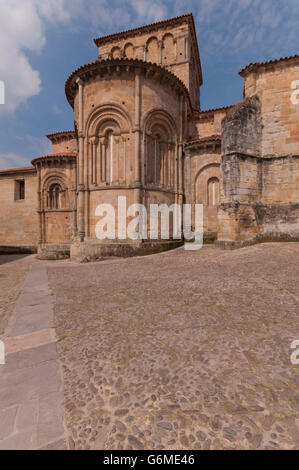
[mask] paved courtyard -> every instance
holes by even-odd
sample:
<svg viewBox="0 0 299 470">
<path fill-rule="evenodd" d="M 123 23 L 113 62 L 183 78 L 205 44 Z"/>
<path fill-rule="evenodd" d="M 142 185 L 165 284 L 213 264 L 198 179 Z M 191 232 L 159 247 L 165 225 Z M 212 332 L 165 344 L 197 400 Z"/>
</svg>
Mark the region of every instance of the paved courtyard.
<svg viewBox="0 0 299 470">
<path fill-rule="evenodd" d="M 185 252 L 183 248 L 163 254 L 127 259 L 113 259 L 95 263 L 79 264 L 68 261 L 45 263 L 30 259 L 38 277 L 41 269 L 47 273 L 47 284 L 39 289 L 48 289 L 47 305 L 51 303 L 53 323 L 38 328 L 55 327 L 58 348 L 49 355 L 45 349 L 39 365 L 46 378 L 52 372 L 56 388 L 48 396 L 43 386 L 29 393 L 43 405 L 35 427 L 31 428 L 31 447 L 85 449 L 299 449 L 299 365 L 291 365 L 292 342 L 299 339 L 298 302 L 299 243 L 257 245 L 230 252 L 207 246 L 197 252 Z M 2 386 L 0 370 L 0 388 L 7 400 L 7 384 Z M 61 368 L 62 388 L 56 371 Z M 16 328 L 18 320 L 14 325 L 16 335 L 25 331 Z M 27 291 L 34 281 L 27 278 Z M 59 394 L 63 408 L 58 409 Z M 55 412 L 51 423 L 51 405 Z M 54 344 L 48 344 L 39 348 L 48 348 Z M 8 407 L 18 406 L 9 401 Z M 20 378 L 17 386 L 23 387 Z M 61 426 L 56 435 L 57 423 Z"/>
<path fill-rule="evenodd" d="M 181 249 L 159 255 L 79 265 L 68 263 L 53 264 L 47 272 L 54 297 L 59 356 L 63 364 L 65 408 L 71 448 L 110 449 L 221 449 L 299 448 L 299 367 L 290 364 L 291 343 L 299 338 L 298 299 L 299 244 L 265 244 L 225 253 L 213 247 L 204 247 L 200 252 L 187 252 Z"/>
</svg>

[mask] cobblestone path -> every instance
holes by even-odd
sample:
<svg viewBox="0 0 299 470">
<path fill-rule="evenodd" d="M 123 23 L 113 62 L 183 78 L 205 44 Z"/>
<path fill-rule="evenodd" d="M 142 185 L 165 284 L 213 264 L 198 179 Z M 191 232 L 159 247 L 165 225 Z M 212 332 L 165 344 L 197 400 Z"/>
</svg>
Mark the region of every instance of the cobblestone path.
<svg viewBox="0 0 299 470">
<path fill-rule="evenodd" d="M 58 352 L 63 366 L 66 421 L 70 448 L 85 449 L 299 449 L 299 366 L 290 364 L 291 342 L 299 340 L 298 291 L 299 244 L 284 243 L 259 245 L 229 252 L 206 246 L 200 252 L 187 252 L 181 249 L 159 255 L 86 264 L 66 262 L 48 265 L 48 275 L 55 306 L 55 325 L 58 338 Z"/>
</svg>

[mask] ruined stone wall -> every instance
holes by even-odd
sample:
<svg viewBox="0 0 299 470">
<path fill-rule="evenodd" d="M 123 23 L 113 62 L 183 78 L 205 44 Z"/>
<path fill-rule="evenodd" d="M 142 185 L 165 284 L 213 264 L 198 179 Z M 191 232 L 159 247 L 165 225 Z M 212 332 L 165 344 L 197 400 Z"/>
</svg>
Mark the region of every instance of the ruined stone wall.
<svg viewBox="0 0 299 470">
<path fill-rule="evenodd" d="M 37 205 L 37 177 L 35 171 L 23 173 L 19 171 L 12 174 L 4 174 L 0 175 L 0 246 L 16 246 L 23 247 L 27 246 L 36 247 L 38 242 L 38 228 Z M 17 200 L 15 194 L 15 180 L 24 180 L 25 184 L 25 199 L 21 200 Z"/>
<path fill-rule="evenodd" d="M 292 84 L 294 81 L 299 80 L 299 58 L 288 61 L 282 61 L 272 65 L 267 65 L 261 66 L 245 75 L 244 93 L 246 98 L 254 95 L 258 96 L 261 102 L 261 114 L 263 126 L 263 135 L 261 149 L 261 155 L 265 157 L 282 156 L 293 154 L 294 155 L 299 154 L 299 104 L 294 104 L 292 98 L 294 91 Z"/>
<path fill-rule="evenodd" d="M 220 227 L 218 240 L 220 245 L 233 245 L 238 246 L 261 240 L 294 240 L 299 238 L 299 215 L 298 211 L 299 195 L 298 189 L 299 185 L 299 135 L 298 131 L 299 107 L 293 104 L 291 98 L 293 91 L 291 83 L 299 73 L 299 67 L 291 63 L 279 64 L 269 70 L 263 66 L 261 70 L 253 71 L 245 78 L 245 97 L 242 103 L 233 108 L 223 121 L 222 136 L 221 185 L 221 203 L 218 214 Z"/>
</svg>

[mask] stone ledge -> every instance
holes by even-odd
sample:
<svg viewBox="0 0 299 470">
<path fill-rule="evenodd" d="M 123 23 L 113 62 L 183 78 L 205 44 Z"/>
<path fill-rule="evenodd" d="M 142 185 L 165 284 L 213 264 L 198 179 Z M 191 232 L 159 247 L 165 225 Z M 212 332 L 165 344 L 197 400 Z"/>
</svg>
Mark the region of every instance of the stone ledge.
<svg viewBox="0 0 299 470">
<path fill-rule="evenodd" d="M 238 249 L 256 244 L 263 243 L 299 242 L 299 233 L 294 235 L 274 233 L 269 233 L 262 235 L 258 235 L 254 238 L 249 240 L 238 241 L 218 240 L 214 244 L 219 248 L 225 250 L 229 250 Z"/>
<path fill-rule="evenodd" d="M 44 244 L 38 246 L 38 253 L 37 258 L 41 260 L 57 260 L 68 259 L 70 256 L 70 244 Z"/>
<path fill-rule="evenodd" d="M 5 254 L 33 254 L 37 253 L 37 248 L 36 246 L 32 246 L 28 245 L 30 246 L 0 246 L 0 255 Z"/>
<path fill-rule="evenodd" d="M 127 258 L 137 256 L 143 256 L 162 252 L 177 248 L 184 243 L 180 239 L 175 241 L 155 241 L 132 243 L 111 242 L 107 243 L 92 241 L 87 241 L 77 245 L 75 244 L 71 246 L 71 259 L 83 262 L 96 261 L 111 257 L 118 257 Z"/>
</svg>

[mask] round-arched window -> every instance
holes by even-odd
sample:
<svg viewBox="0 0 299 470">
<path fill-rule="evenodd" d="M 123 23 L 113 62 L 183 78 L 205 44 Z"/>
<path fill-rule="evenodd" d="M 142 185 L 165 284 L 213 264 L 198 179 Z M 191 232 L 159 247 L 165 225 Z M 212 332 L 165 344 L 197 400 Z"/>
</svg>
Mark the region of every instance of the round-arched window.
<svg viewBox="0 0 299 470">
<path fill-rule="evenodd" d="M 53 210 L 57 210 L 62 208 L 62 200 L 61 196 L 62 192 L 61 187 L 57 182 L 50 187 L 49 192 L 48 207 Z"/>
</svg>

